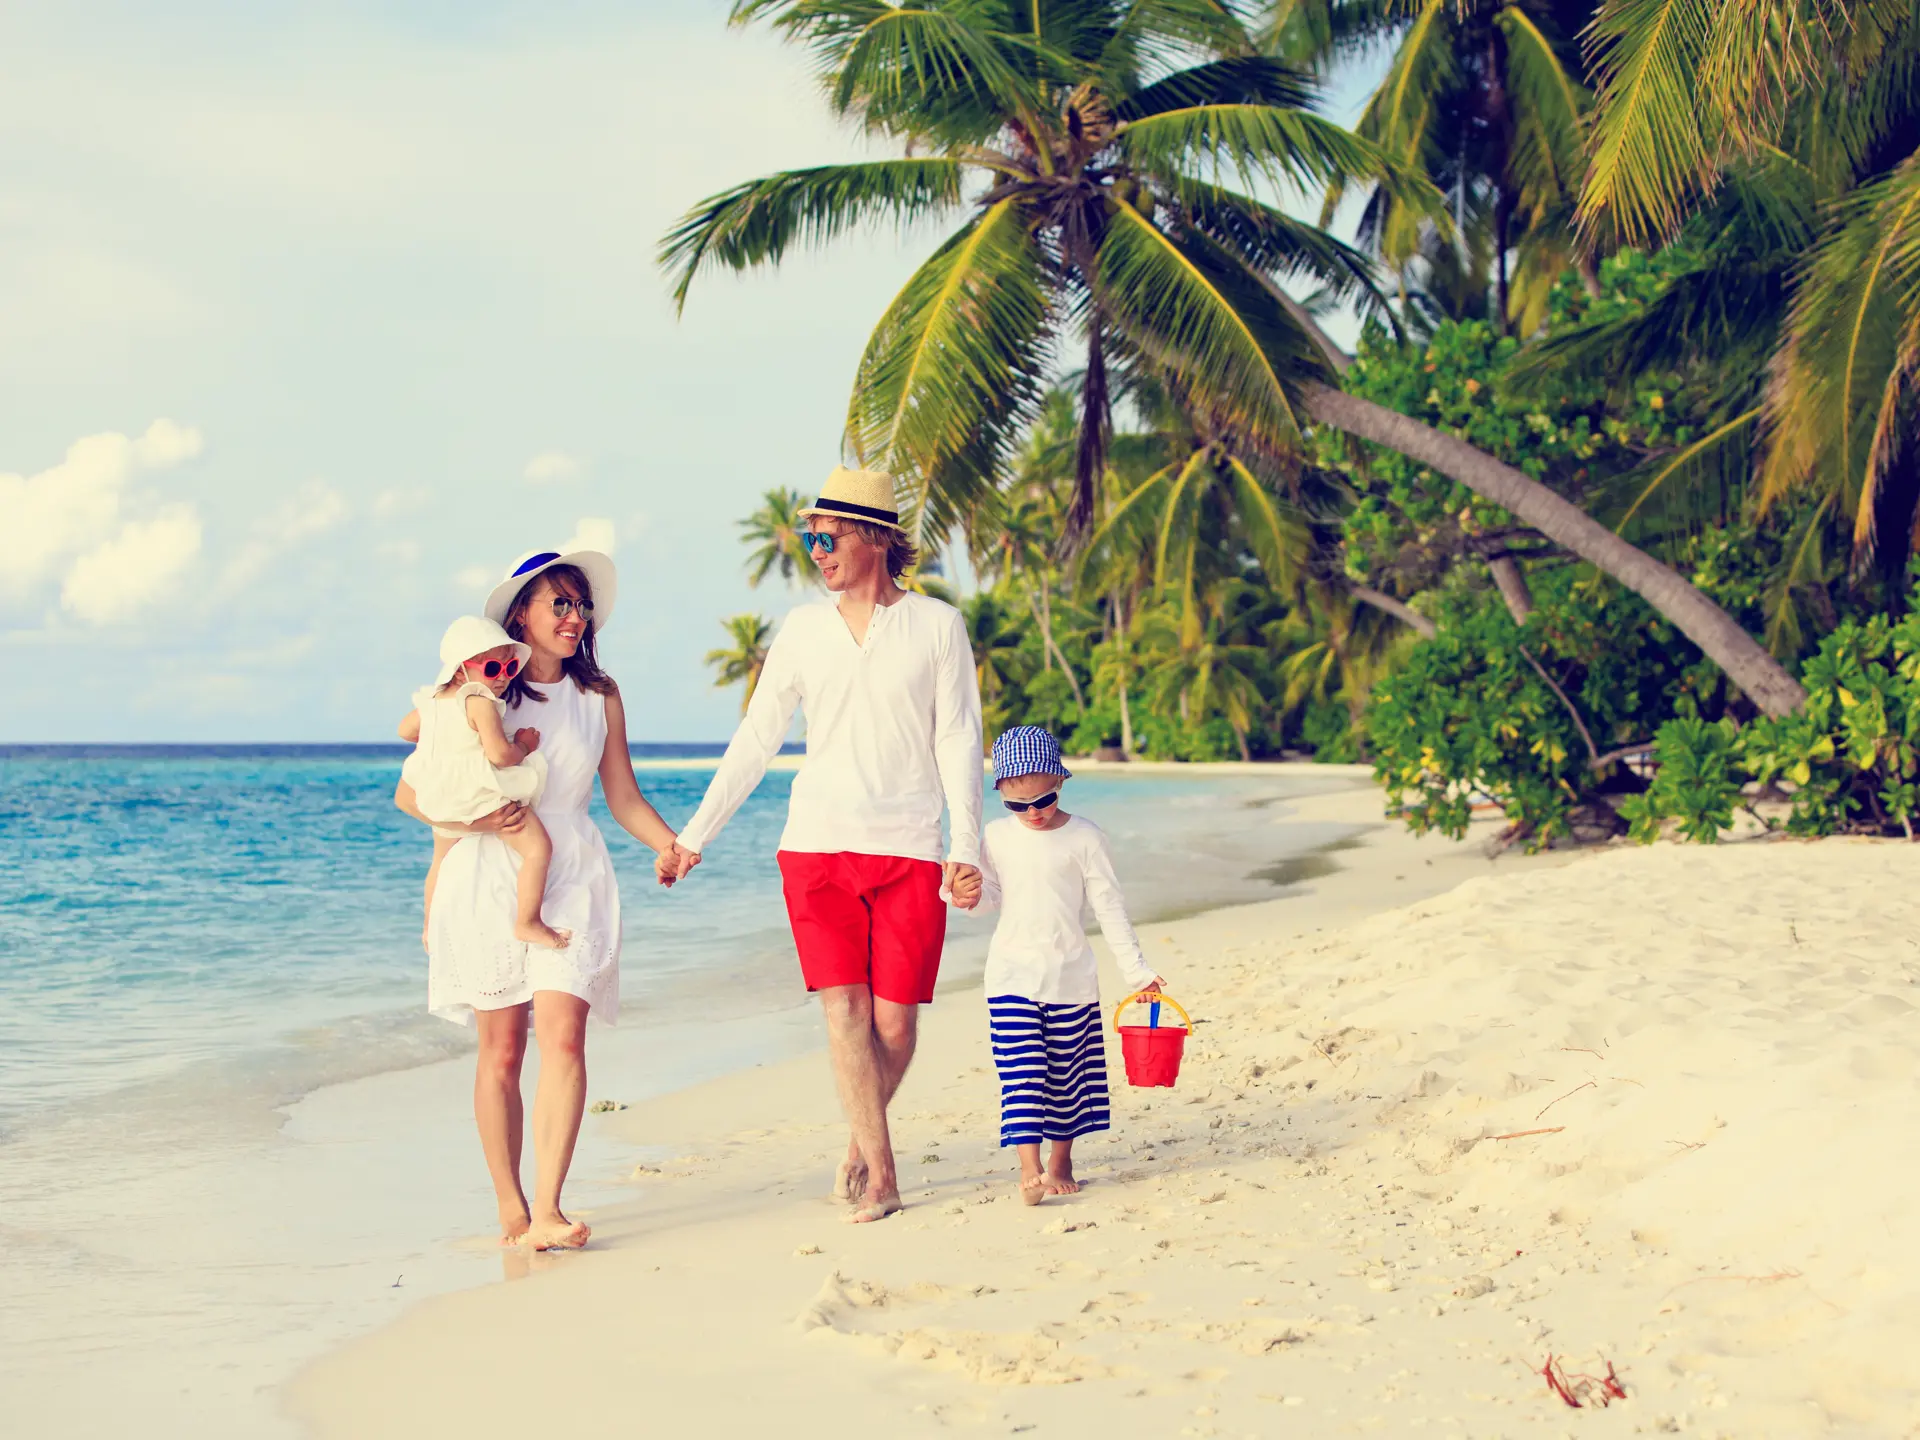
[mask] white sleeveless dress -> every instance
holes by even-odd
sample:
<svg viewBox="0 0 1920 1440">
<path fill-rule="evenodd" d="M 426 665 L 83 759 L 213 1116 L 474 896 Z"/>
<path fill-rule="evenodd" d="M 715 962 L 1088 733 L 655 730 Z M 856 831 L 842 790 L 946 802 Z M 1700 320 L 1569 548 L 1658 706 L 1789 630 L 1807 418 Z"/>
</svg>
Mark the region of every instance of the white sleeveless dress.
<svg viewBox="0 0 1920 1440">
<path fill-rule="evenodd" d="M 507 730 L 529 725 L 540 732 L 539 754 L 546 756 L 547 782 L 535 809 L 552 838 L 553 854 L 542 912 L 549 926 L 572 932 L 568 947 L 558 951 L 523 943 L 512 937 L 518 860 L 498 836 L 477 834 L 458 841 L 442 864 L 428 925 L 429 1012 L 457 1023 L 471 1024 L 473 1010 L 493 1010 L 528 1002 L 538 990 L 562 991 L 589 1001 L 591 1017 L 612 1024 L 618 1013 L 621 915 L 617 884 L 606 843 L 587 812 L 607 735 L 605 698 L 566 680 L 530 687 L 549 698 L 507 707 Z"/>
</svg>

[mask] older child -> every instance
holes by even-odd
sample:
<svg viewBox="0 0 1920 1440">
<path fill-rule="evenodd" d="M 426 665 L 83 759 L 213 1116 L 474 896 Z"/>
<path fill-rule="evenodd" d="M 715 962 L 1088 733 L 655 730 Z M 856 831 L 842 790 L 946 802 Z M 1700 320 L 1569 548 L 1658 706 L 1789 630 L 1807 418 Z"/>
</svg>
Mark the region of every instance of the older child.
<svg viewBox="0 0 1920 1440">
<path fill-rule="evenodd" d="M 1071 1166 L 1074 1139 L 1110 1128 L 1101 1005 L 1094 953 L 1082 923 L 1083 906 L 1091 905 L 1129 991 L 1158 990 L 1162 982 L 1145 959 L 1128 919 L 1104 833 L 1091 820 L 1068 814 L 1057 802 L 1069 778 L 1056 737 L 1040 727 L 1020 726 L 1002 733 L 993 744 L 993 783 L 1010 815 L 984 827 L 981 878 L 952 897 L 964 904 L 979 886 L 978 904 L 1002 909 L 985 968 L 991 1044 L 1002 1088 L 1001 1145 L 1017 1147 L 1021 1166 L 1020 1197 L 1026 1205 L 1080 1190 Z M 1042 1140 L 1053 1142 L 1043 1171 Z"/>
<path fill-rule="evenodd" d="M 433 855 L 425 886 L 425 906 L 429 917 L 440 864 L 463 832 L 443 832 L 437 826 L 463 824 L 490 814 L 514 800 L 529 806 L 523 824 L 500 837 L 520 857 L 514 937 L 529 944 L 564 950 L 571 937 L 546 925 L 540 915 L 552 853 L 551 838 L 531 808 L 545 787 L 546 759 L 537 753 L 539 731 L 524 727 L 509 738 L 504 729 L 504 692 L 531 653 L 527 645 L 513 640 L 499 624 L 483 617 L 467 616 L 454 621 L 440 643 L 441 670 L 436 684 L 415 692 L 415 708 L 399 725 L 399 735 L 417 746 L 403 766 L 402 777 L 413 789 L 420 812 L 436 825 Z"/>
</svg>

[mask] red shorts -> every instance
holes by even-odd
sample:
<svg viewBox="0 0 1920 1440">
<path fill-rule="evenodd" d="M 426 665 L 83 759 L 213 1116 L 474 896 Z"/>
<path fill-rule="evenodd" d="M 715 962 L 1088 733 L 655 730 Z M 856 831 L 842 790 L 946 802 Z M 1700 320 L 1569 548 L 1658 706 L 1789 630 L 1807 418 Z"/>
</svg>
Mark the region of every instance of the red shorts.
<svg viewBox="0 0 1920 1440">
<path fill-rule="evenodd" d="M 777 856 L 783 879 L 783 889 L 804 980 L 809 991 L 854 984 L 867 985 L 875 997 L 901 1004 L 931 1003 L 944 941 L 947 909 L 939 894 L 944 868 L 934 861 L 853 853 L 781 852 Z"/>
</svg>

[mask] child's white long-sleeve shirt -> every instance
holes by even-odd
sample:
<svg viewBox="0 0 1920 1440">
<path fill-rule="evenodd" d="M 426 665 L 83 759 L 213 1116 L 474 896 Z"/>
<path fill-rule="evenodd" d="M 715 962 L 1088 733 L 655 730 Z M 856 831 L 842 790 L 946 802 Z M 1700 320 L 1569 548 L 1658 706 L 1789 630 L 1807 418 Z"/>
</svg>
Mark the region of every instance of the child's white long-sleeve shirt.
<svg viewBox="0 0 1920 1440">
<path fill-rule="evenodd" d="M 1010 816 L 987 824 L 982 835 L 982 908 L 1002 910 L 987 959 L 985 985 L 988 996 L 1008 994 L 1048 1003 L 1086 1004 L 1100 1001 L 1095 957 L 1083 923 L 1083 908 L 1090 905 L 1116 961 L 1123 983 L 1133 991 L 1156 979 L 1129 921 L 1104 832 L 1092 822 L 1075 814 L 1057 829 L 1036 831 Z"/>
</svg>

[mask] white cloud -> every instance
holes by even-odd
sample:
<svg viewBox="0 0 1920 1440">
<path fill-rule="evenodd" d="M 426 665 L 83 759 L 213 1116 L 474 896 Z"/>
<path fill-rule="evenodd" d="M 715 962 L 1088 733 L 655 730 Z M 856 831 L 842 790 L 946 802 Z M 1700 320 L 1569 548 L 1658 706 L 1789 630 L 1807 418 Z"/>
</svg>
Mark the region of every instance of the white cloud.
<svg viewBox="0 0 1920 1440">
<path fill-rule="evenodd" d="M 598 517 L 583 517 L 576 521 L 575 533 L 557 547 L 563 553 L 579 550 L 596 550 L 611 556 L 616 550 L 616 534 L 614 522 L 610 518 Z"/>
<path fill-rule="evenodd" d="M 113 431 L 75 440 L 60 463 L 32 475 L 0 474 L 0 515 L 5 517 L 8 543 L 0 553 L 0 587 L 19 596 L 61 574 L 79 555 L 103 544 L 120 520 L 129 485 L 140 471 L 168 468 L 201 452 L 201 432 L 164 419 L 155 421 L 138 440 Z"/>
<path fill-rule="evenodd" d="M 417 512 L 425 506 L 430 497 L 426 490 L 418 488 L 404 490 L 390 489 L 379 492 L 372 501 L 371 510 L 375 518 L 386 519 L 399 515 Z"/>
<path fill-rule="evenodd" d="M 202 524 L 191 507 L 175 504 L 148 520 L 130 522 L 112 539 L 83 554 L 72 566 L 62 588 L 62 606 L 82 619 L 99 626 L 130 618 L 168 590 L 201 552 Z"/>
<path fill-rule="evenodd" d="M 547 451 L 536 455 L 529 460 L 524 468 L 524 479 L 536 484 L 554 483 L 576 478 L 583 470 L 583 463 L 575 457 L 560 451 Z"/>
<path fill-rule="evenodd" d="M 454 578 L 455 585 L 464 590 L 479 591 L 490 588 L 496 578 L 494 571 L 483 565 L 470 565 L 457 572 Z"/>
<path fill-rule="evenodd" d="M 230 557 L 221 574 L 219 593 L 227 596 L 249 587 L 263 576 L 273 561 L 301 542 L 328 531 L 345 519 L 350 510 L 342 493 L 317 479 L 304 487 L 271 515 L 256 523 L 252 534 Z"/>
</svg>

